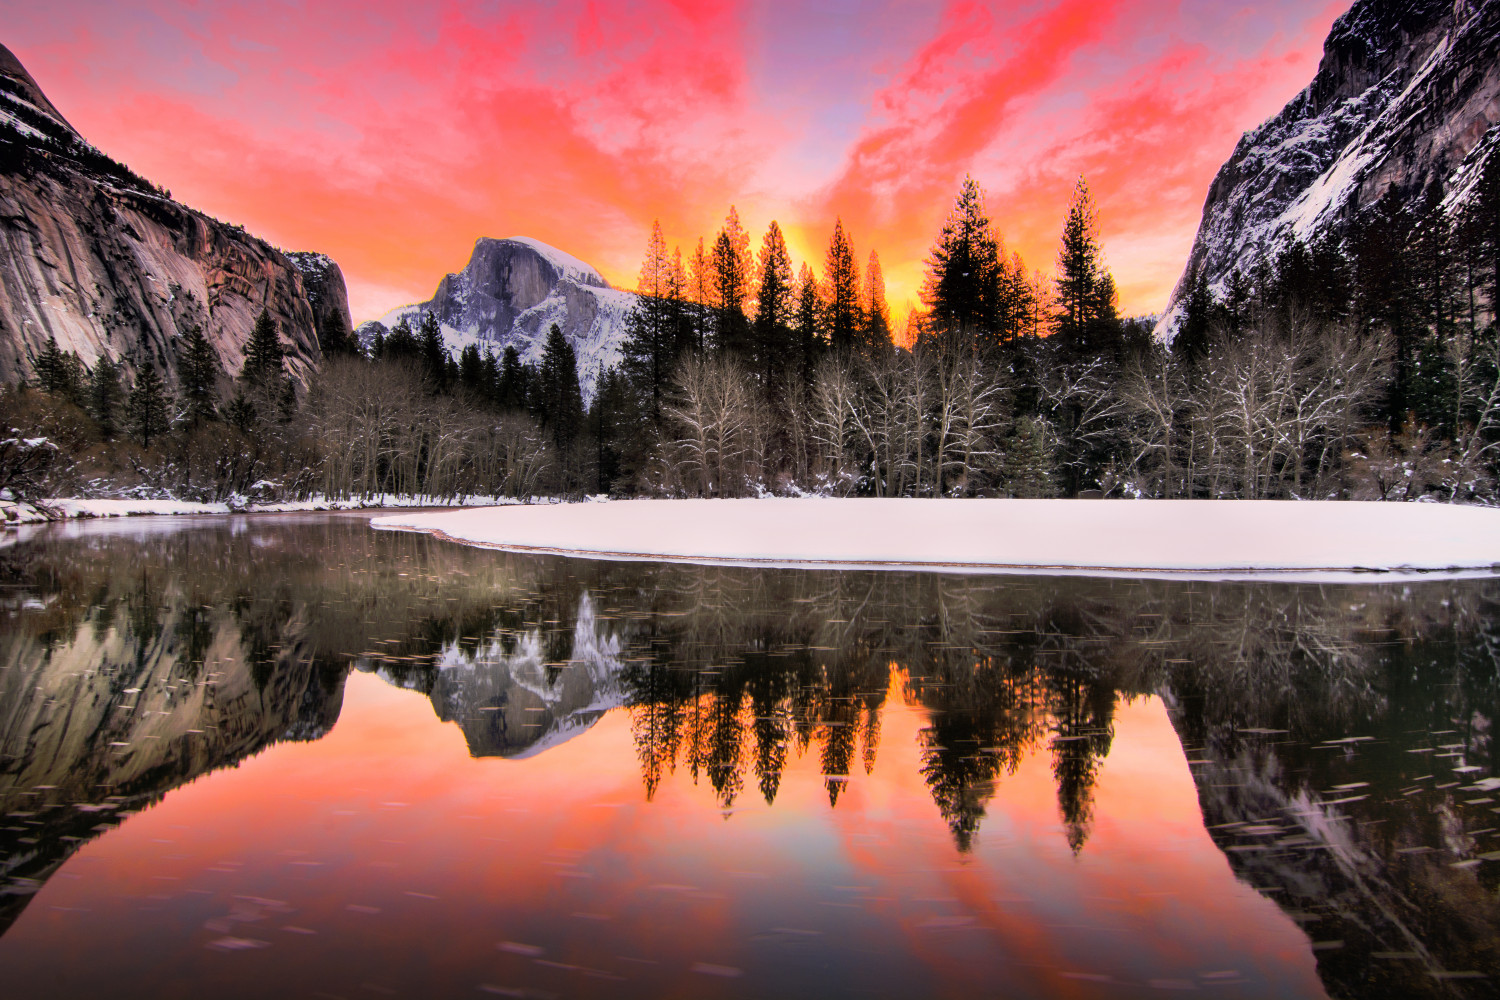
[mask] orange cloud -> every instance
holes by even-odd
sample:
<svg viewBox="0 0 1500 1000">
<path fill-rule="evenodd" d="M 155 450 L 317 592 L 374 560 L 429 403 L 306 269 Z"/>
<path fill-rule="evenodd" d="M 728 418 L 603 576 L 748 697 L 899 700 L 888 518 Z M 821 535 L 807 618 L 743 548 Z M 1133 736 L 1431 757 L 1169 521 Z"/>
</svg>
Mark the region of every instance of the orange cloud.
<svg viewBox="0 0 1500 1000">
<path fill-rule="evenodd" d="M 324 250 L 342 264 L 359 320 L 429 294 L 442 274 L 462 266 L 476 237 L 530 234 L 593 262 L 614 282 L 630 287 L 653 218 L 684 248 L 715 231 L 732 203 L 755 234 L 778 218 L 795 255 L 819 266 L 835 216 L 842 216 L 861 256 L 879 250 L 897 317 L 916 296 L 927 249 L 965 172 L 985 185 L 998 226 L 1033 266 L 1050 269 L 1053 244 L 1074 178 L 1087 173 L 1101 204 L 1103 232 L 1127 313 L 1160 308 L 1184 258 L 1210 178 L 1241 132 L 1271 113 L 1311 78 L 1325 30 L 1343 3 L 1308 11 L 1290 0 L 1226 11 L 1216 0 L 1045 0 L 1025 5 L 878 0 L 813 10 L 799 4 L 649 0 L 635 3 L 450 0 L 431 8 L 392 2 L 203 5 L 171 0 L 126 8 L 97 0 L 61 0 L 45 9 L 15 11 L 7 40 L 70 120 L 98 145 L 193 205 L 291 248 Z"/>
</svg>

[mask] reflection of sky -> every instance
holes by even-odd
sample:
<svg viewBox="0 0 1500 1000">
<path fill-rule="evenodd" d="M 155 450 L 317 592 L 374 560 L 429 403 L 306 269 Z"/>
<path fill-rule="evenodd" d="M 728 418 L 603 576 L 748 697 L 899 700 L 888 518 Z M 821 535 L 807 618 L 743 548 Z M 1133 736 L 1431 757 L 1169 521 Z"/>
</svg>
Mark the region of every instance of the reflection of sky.
<svg viewBox="0 0 1500 1000">
<path fill-rule="evenodd" d="M 287 246 L 330 252 L 348 276 L 357 320 L 428 294 L 442 273 L 460 268 L 477 236 L 533 235 L 594 262 L 613 282 L 632 284 L 650 222 L 660 217 L 669 241 L 687 246 L 712 235 L 733 202 L 757 238 L 772 217 L 782 222 L 794 254 L 819 266 L 835 214 L 844 217 L 860 259 L 878 249 L 897 312 L 918 293 L 924 256 L 964 173 L 971 171 L 990 192 L 998 227 L 1035 268 L 1050 269 L 1062 211 L 1077 175 L 1087 174 L 1100 200 L 1104 235 L 1128 313 L 1159 308 L 1180 269 L 1210 180 L 1242 131 L 1269 116 L 1312 77 L 1328 26 L 1347 2 L 1226 4 L 1213 0 L 1041 0 L 999 4 L 869 0 L 811 4 L 457 0 L 441 6 L 339 1 L 313 5 L 65 0 L 6 11 L 9 44 L 68 118 L 92 141 L 190 203 Z"/>
<path fill-rule="evenodd" d="M 727 817 L 704 782 L 695 786 L 683 766 L 644 803 L 627 713 L 614 711 L 586 734 L 529 761 L 471 760 L 455 727 L 436 722 L 425 698 L 354 673 L 337 726 L 315 744 L 286 744 L 185 787 L 79 851 L 0 941 L 0 966 L 16 995 L 169 996 L 188 989 L 209 996 L 382 992 L 473 995 L 481 988 L 611 996 L 881 994 L 970 996 L 1003 980 L 1013 996 L 1068 995 L 1089 977 L 1205 983 L 1203 975 L 1235 970 L 1261 995 L 1321 996 L 1306 938 L 1273 904 L 1239 882 L 1204 830 L 1186 761 L 1161 703 L 1147 697 L 1117 706 L 1114 742 L 1097 787 L 1093 836 L 1076 858 L 1063 838 L 1048 754 L 1043 750 L 999 781 L 971 855 L 959 855 L 920 775 L 917 742 L 926 715 L 893 695 L 883 716 L 880 755 L 872 775 L 859 771 L 831 810 L 814 749 L 791 762 L 773 808 L 749 790 Z"/>
</svg>

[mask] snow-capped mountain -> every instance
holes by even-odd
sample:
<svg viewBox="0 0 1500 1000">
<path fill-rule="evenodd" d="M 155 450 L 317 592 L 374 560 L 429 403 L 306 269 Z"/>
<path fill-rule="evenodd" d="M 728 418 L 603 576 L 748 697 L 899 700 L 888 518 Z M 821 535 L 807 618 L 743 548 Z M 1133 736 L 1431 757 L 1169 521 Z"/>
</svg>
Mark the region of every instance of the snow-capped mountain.
<svg viewBox="0 0 1500 1000">
<path fill-rule="evenodd" d="M 1359 216 L 1393 187 L 1407 204 L 1417 205 L 1434 183 L 1441 184 L 1449 208 L 1462 202 L 1500 138 L 1500 0 L 1359 0 L 1333 24 L 1316 78 L 1276 116 L 1245 135 L 1212 183 L 1188 264 L 1155 331 L 1161 339 L 1174 334 L 1189 292 L 1202 273 L 1215 293 L 1223 293 L 1227 276 L 1237 267 L 1247 272 L 1258 258 L 1294 238 L 1310 243 L 1325 234 L 1344 240 L 1357 225 Z"/>
<path fill-rule="evenodd" d="M 514 346 L 524 362 L 540 363 L 549 327 L 556 323 L 575 350 L 585 402 L 591 401 L 595 383 L 602 370 L 619 363 L 626 318 L 638 298 L 634 293 L 615 289 L 589 264 L 537 240 L 522 237 L 503 239 L 480 238 L 464 270 L 443 277 L 430 301 L 395 308 L 379 320 L 362 324 L 356 333 L 367 344 L 405 319 L 415 331 L 424 313 L 436 314 L 447 348 L 455 355 L 472 343 L 498 354 L 507 346 Z"/>
<path fill-rule="evenodd" d="M 350 322 L 344 280 L 337 265 L 321 254 L 285 254 L 241 229 L 191 210 L 91 145 L 64 119 L 12 53 L 0 45 L 0 382 L 32 376 L 32 362 L 50 337 L 91 365 L 104 355 L 133 367 L 151 362 L 171 376 L 176 364 L 176 337 L 201 326 L 229 374 L 238 372 L 254 321 L 264 306 L 278 322 L 291 371 L 304 379 L 320 359 L 320 338 L 335 316 L 346 331 Z"/>
</svg>

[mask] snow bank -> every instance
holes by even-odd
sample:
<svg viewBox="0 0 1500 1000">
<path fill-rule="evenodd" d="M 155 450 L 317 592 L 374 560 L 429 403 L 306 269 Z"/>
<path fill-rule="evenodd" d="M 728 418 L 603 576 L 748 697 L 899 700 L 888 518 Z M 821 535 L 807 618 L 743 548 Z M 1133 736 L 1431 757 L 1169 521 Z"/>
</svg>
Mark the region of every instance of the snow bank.
<svg viewBox="0 0 1500 1000">
<path fill-rule="evenodd" d="M 246 501 L 205 503 L 175 500 L 54 498 L 36 504 L 11 501 L 0 501 L 0 525 L 38 523 L 59 519 L 246 513 L 278 513 L 412 507 L 467 507 L 515 504 L 520 502 L 510 497 L 474 496 L 438 498 L 425 496 L 376 495 L 364 498 L 330 500 L 325 498 L 279 503 L 250 503 Z"/>
<path fill-rule="evenodd" d="M 402 515 L 372 519 L 374 528 L 421 530 L 481 546 L 597 557 L 746 564 L 919 567 L 1001 570 L 1180 572 L 1217 575 L 1267 572 L 1336 574 L 1348 571 L 1488 571 L 1500 569 L 1500 509 L 1415 503 L 1146 500 L 971 500 L 798 498 L 739 500 L 644 500 L 527 506 Z"/>
</svg>

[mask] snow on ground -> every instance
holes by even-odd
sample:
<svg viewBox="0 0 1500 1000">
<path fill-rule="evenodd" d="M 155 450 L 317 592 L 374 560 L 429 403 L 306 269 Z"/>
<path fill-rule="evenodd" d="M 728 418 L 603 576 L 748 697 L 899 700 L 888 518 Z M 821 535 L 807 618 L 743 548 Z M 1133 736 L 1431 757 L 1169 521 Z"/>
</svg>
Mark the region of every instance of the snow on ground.
<svg viewBox="0 0 1500 1000">
<path fill-rule="evenodd" d="M 1151 500 L 1009 500 L 776 498 L 747 500 L 644 500 L 524 506 L 400 515 L 372 519 L 372 527 L 428 531 L 476 545 L 597 557 L 745 564 L 920 567 L 1003 570 L 1188 572 L 1213 575 L 1282 572 L 1339 578 L 1348 571 L 1500 571 L 1500 510 L 1424 503 Z"/>
<path fill-rule="evenodd" d="M 99 518 L 130 516 L 218 514 L 346 510 L 373 508 L 494 506 L 521 502 L 509 497 L 475 496 L 441 498 L 382 494 L 361 498 L 331 500 L 319 497 L 310 500 L 279 503 L 252 503 L 245 501 L 205 503 L 173 500 L 57 498 L 43 501 L 39 504 L 0 500 L 0 525 L 36 523 L 60 519 Z"/>
</svg>

